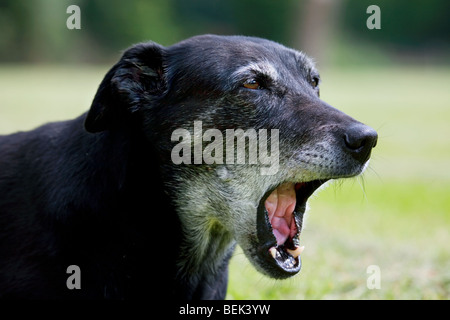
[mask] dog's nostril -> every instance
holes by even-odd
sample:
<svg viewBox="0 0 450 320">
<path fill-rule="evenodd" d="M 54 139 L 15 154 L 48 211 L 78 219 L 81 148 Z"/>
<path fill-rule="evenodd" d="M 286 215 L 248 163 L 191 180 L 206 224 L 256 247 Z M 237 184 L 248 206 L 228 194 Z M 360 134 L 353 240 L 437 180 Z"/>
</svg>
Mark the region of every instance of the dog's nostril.
<svg viewBox="0 0 450 320">
<path fill-rule="evenodd" d="M 367 126 L 362 124 L 358 124 L 348 128 L 344 135 L 345 144 L 347 149 L 356 160 L 363 162 L 367 161 L 370 155 L 371 149 L 375 147 L 377 143 L 378 136 L 376 131 L 371 128 Z"/>
<path fill-rule="evenodd" d="M 354 135 L 350 135 L 347 133 L 345 133 L 345 140 L 346 146 L 350 149 L 351 149 L 355 150 L 359 148 L 363 145 L 364 141 L 363 139 L 359 139 L 355 136 Z"/>
</svg>

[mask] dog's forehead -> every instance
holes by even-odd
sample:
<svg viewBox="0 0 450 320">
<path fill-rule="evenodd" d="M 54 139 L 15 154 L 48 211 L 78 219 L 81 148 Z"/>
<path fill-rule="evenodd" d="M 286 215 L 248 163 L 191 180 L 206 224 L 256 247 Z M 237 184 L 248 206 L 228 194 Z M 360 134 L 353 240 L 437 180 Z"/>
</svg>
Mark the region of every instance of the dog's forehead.
<svg viewBox="0 0 450 320">
<path fill-rule="evenodd" d="M 283 76 L 283 73 L 288 73 L 299 72 L 305 76 L 315 69 L 314 62 L 307 56 L 303 53 L 266 39 L 252 37 L 238 36 L 223 36 L 205 35 L 191 38 L 181 42 L 173 46 L 172 54 L 176 55 L 177 67 L 189 69 L 193 68 L 215 71 L 208 74 L 223 74 L 226 70 L 229 76 L 236 77 L 243 76 L 250 73 L 261 73 L 275 79 Z"/>
</svg>

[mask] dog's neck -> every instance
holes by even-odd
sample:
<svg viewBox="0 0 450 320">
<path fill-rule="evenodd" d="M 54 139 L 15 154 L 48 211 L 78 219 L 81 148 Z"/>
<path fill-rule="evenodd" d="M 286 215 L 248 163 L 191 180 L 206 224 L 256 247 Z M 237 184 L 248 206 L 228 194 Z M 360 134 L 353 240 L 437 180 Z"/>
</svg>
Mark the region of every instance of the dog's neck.
<svg viewBox="0 0 450 320">
<path fill-rule="evenodd" d="M 225 288 L 228 262 L 234 250 L 235 244 L 234 236 L 230 231 L 220 224 L 215 216 L 221 209 L 214 206 L 219 202 L 213 201 L 204 201 L 212 198 L 211 186 L 207 185 L 213 179 L 206 179 L 194 171 L 189 175 L 190 171 L 185 168 L 179 172 L 177 167 L 163 168 L 162 172 L 170 173 L 174 176 L 164 176 L 163 181 L 168 181 L 172 195 L 172 203 L 182 229 L 177 243 L 172 243 L 177 250 L 171 250 L 177 257 L 177 277 L 181 283 L 186 283 L 185 288 L 191 292 L 186 293 L 194 298 L 201 298 L 210 299 L 214 296 L 203 295 L 205 291 L 203 287 L 222 281 Z M 225 298 L 215 294 L 214 298 Z"/>
<path fill-rule="evenodd" d="M 187 224 L 183 226 L 185 236 L 180 248 L 181 249 L 177 265 L 179 272 L 178 276 L 181 280 L 181 283 L 186 283 L 185 288 L 190 292 L 186 293 L 194 299 L 224 299 L 225 297 L 228 279 L 228 264 L 236 244 L 231 234 L 216 222 L 210 221 L 202 225 Z M 208 288 L 213 285 L 217 287 L 217 283 L 221 283 L 222 292 L 211 292 Z"/>
<path fill-rule="evenodd" d="M 161 167 L 159 160 L 165 156 L 146 138 L 136 132 L 111 131 L 87 136 L 94 151 L 97 162 L 92 164 L 111 191 L 100 195 L 99 203 L 108 203 L 112 219 L 119 219 L 127 221 L 127 229 L 119 231 L 125 234 L 129 243 L 123 244 L 123 256 L 152 261 L 145 267 L 149 274 L 173 279 L 173 283 L 163 290 L 173 290 L 170 294 L 187 299 L 225 299 L 227 283 L 228 266 L 235 244 L 232 234 L 209 215 L 213 208 L 208 204 L 198 202 L 198 193 L 211 192 L 202 180 L 186 189 L 175 180 L 172 169 Z M 111 168 L 112 159 L 120 159 L 121 164 Z M 211 287 L 222 289 L 212 291 Z"/>
<path fill-rule="evenodd" d="M 129 152 L 126 187 L 129 189 L 127 199 L 132 202 L 134 207 L 139 203 L 140 213 L 150 215 L 152 219 L 142 218 L 145 223 L 150 241 L 155 243 L 155 249 L 166 256 L 159 262 L 165 269 L 176 267 L 172 271 L 175 279 L 174 294 L 185 298 L 189 296 L 193 299 L 223 299 L 226 293 L 228 264 L 235 247 L 234 236 L 216 220 L 210 217 L 209 212 L 212 208 L 195 200 L 198 193 L 205 192 L 210 192 L 204 183 L 187 189 L 179 188 L 180 184 L 174 181 L 173 171 L 160 166 L 159 160 L 165 156 L 145 138 L 133 137 Z M 223 290 L 219 292 L 212 292 L 209 287 L 218 283 L 222 283 Z M 171 193 L 166 192 L 169 188 Z"/>
<path fill-rule="evenodd" d="M 228 257 L 229 253 L 235 247 L 235 242 L 230 232 L 226 230 L 219 224 L 212 220 L 207 220 L 203 223 L 197 223 L 193 221 L 189 223 L 184 222 L 183 227 L 185 236 L 181 245 L 181 250 L 178 263 L 179 270 L 184 274 L 187 275 L 199 272 L 204 272 L 214 274 L 221 266 L 224 260 Z"/>
</svg>

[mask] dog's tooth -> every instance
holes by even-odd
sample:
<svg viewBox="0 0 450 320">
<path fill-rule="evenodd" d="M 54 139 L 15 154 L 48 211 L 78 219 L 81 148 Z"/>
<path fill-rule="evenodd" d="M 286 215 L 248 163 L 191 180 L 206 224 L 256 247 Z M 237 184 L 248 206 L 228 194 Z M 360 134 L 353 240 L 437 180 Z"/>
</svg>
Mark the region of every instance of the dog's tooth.
<svg viewBox="0 0 450 320">
<path fill-rule="evenodd" d="M 296 249 L 295 250 L 287 249 L 286 250 L 287 252 L 295 258 L 298 258 L 296 257 L 300 256 L 304 249 L 304 246 L 300 246 L 302 247 L 296 247 Z"/>
<path fill-rule="evenodd" d="M 270 253 L 274 259 L 276 258 L 277 250 L 275 247 L 271 247 L 269 250 Z"/>
</svg>

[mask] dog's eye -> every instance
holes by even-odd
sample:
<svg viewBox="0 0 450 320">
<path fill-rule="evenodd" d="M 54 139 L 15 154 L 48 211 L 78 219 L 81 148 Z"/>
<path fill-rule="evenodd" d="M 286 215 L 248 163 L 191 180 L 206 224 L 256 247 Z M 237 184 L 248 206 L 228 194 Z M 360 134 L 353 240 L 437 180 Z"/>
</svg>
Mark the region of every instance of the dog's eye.
<svg viewBox="0 0 450 320">
<path fill-rule="evenodd" d="M 246 81 L 243 85 L 245 88 L 254 90 L 261 89 L 260 83 L 257 81 L 253 79 L 251 80 Z"/>
<path fill-rule="evenodd" d="M 318 86 L 319 82 L 319 78 L 317 77 L 313 77 L 311 80 L 311 85 L 315 88 Z"/>
</svg>

